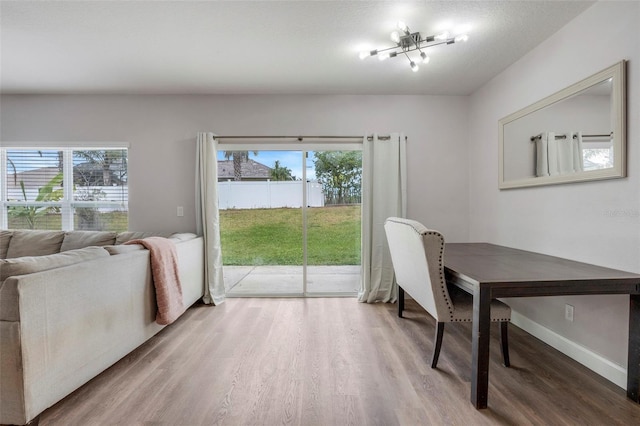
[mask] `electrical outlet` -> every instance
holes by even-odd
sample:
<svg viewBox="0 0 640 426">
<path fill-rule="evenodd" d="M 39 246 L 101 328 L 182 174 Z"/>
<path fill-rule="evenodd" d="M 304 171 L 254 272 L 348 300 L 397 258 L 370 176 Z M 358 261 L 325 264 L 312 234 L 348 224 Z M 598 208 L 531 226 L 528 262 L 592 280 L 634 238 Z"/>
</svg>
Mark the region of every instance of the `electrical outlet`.
<svg viewBox="0 0 640 426">
<path fill-rule="evenodd" d="M 184 215 L 184 213 L 183 206 L 177 206 L 177 216 L 179 217 L 183 217 Z"/>
<path fill-rule="evenodd" d="M 567 304 L 565 304 L 565 319 L 568 321 L 573 322 L 574 320 L 574 306 Z"/>
</svg>

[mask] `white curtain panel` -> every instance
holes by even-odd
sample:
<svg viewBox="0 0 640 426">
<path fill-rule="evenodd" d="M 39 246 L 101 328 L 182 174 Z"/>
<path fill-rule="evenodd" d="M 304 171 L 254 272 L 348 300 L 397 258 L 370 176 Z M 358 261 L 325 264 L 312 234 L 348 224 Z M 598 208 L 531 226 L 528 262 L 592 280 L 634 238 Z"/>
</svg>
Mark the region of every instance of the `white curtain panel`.
<svg viewBox="0 0 640 426">
<path fill-rule="evenodd" d="M 553 132 L 547 132 L 547 146 L 548 152 L 547 152 L 549 175 L 551 176 L 555 176 L 559 174 L 560 170 L 558 166 L 559 163 L 558 158 L 558 139 L 556 139 L 556 134 Z"/>
<path fill-rule="evenodd" d="M 577 132 L 572 134 L 573 152 L 574 157 L 573 160 L 573 168 L 575 172 L 579 172 L 583 171 L 583 141 L 582 132 Z"/>
<path fill-rule="evenodd" d="M 395 284 L 393 267 L 383 225 L 385 219 L 391 216 L 406 217 L 406 137 L 400 133 L 392 133 L 389 140 L 381 140 L 374 134 L 371 142 L 365 137 L 363 141 L 362 213 L 362 264 L 361 283 L 358 298 L 360 302 L 394 302 L 397 297 L 397 285 Z"/>
<path fill-rule="evenodd" d="M 582 132 L 559 134 L 552 132 L 547 132 L 540 135 L 536 142 L 536 176 L 553 176 L 566 174 L 583 171 L 583 160 L 582 155 L 583 143 Z"/>
<path fill-rule="evenodd" d="M 217 179 L 217 142 L 213 133 L 200 132 L 197 136 L 196 167 L 196 223 L 198 235 L 203 235 L 205 250 L 205 289 L 203 303 L 217 305 L 225 301 L 225 291 L 223 273 L 218 202 Z"/>
<path fill-rule="evenodd" d="M 562 139 L 557 140 L 558 164 L 559 174 L 568 174 L 574 172 L 574 150 L 573 133 L 566 133 L 559 135 Z"/>
<path fill-rule="evenodd" d="M 548 153 L 548 133 L 542 133 L 536 140 L 536 176 L 539 177 L 545 176 L 549 176 Z"/>
</svg>

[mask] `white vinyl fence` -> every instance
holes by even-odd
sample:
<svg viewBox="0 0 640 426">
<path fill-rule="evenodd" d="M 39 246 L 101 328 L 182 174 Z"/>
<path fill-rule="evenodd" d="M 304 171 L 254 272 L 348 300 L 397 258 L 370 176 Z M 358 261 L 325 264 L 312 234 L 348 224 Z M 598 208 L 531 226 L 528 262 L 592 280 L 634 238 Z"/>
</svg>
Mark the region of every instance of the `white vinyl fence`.
<svg viewBox="0 0 640 426">
<path fill-rule="evenodd" d="M 219 209 L 223 210 L 228 209 L 286 208 L 302 208 L 302 191 L 304 182 L 300 181 L 229 181 L 218 182 L 218 195 Z M 324 196 L 321 183 L 316 182 L 307 182 L 308 207 L 324 207 Z"/>
</svg>

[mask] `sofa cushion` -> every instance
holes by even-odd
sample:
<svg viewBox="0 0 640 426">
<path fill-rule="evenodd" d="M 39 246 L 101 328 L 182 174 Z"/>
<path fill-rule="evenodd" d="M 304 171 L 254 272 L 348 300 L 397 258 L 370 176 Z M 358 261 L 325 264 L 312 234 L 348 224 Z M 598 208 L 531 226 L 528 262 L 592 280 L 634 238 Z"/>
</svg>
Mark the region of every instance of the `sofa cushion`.
<svg viewBox="0 0 640 426">
<path fill-rule="evenodd" d="M 132 245 L 114 245 L 104 246 L 104 249 L 108 251 L 110 255 L 115 255 L 128 253 L 138 251 L 146 250 L 142 245 L 134 244 Z"/>
<path fill-rule="evenodd" d="M 168 237 L 172 234 L 169 232 L 139 232 L 129 231 L 125 232 L 117 233 L 115 245 L 123 244 L 128 241 L 135 239 L 143 239 L 148 237 L 157 236 L 164 237 Z"/>
<path fill-rule="evenodd" d="M 12 236 L 12 231 L 4 230 L 0 230 L 0 259 L 5 259 L 6 257 L 9 244 L 10 240 Z"/>
<path fill-rule="evenodd" d="M 64 236 L 64 231 L 26 230 L 17 230 L 12 232 L 12 236 L 10 240 L 6 258 L 14 258 L 26 256 L 41 256 L 53 254 L 59 252 Z"/>
<path fill-rule="evenodd" d="M 59 252 L 62 252 L 92 246 L 103 246 L 115 244 L 116 236 L 116 232 L 88 231 L 71 231 L 66 232 Z"/>
<path fill-rule="evenodd" d="M 12 276 L 22 275 L 49 270 L 102 257 L 108 257 L 109 253 L 103 247 L 89 247 L 50 255 L 40 256 L 30 256 L 17 258 L 5 259 L 0 260 L 0 282 L 4 282 L 5 279 Z"/>
<path fill-rule="evenodd" d="M 197 235 L 193 233 L 183 232 L 185 233 L 175 233 L 170 235 L 168 239 L 174 240 L 174 242 L 191 240 L 197 237 Z"/>
</svg>

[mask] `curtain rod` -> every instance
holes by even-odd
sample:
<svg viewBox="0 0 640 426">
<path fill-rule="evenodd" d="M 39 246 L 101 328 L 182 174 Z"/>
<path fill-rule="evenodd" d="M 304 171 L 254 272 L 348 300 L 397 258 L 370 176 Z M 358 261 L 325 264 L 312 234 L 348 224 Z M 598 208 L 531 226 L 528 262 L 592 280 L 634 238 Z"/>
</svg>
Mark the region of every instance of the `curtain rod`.
<svg viewBox="0 0 640 426">
<path fill-rule="evenodd" d="M 217 139 L 284 139 L 297 139 L 298 141 L 302 141 L 305 139 L 353 139 L 362 140 L 363 136 L 325 136 L 327 135 L 319 136 L 241 136 L 229 135 L 227 136 L 213 136 Z M 379 136 L 378 137 L 379 140 L 389 140 L 391 136 L 387 135 Z M 373 136 L 366 136 L 369 141 L 373 140 Z M 405 135 L 405 142 L 407 138 Z"/>
<path fill-rule="evenodd" d="M 583 137 L 613 137 L 613 132 L 609 133 L 611 134 L 587 134 L 581 136 Z M 539 135 L 533 136 L 529 140 L 534 141 L 542 137 L 540 133 Z M 557 135 L 556 134 L 555 139 L 566 139 L 566 135 Z M 573 138 L 577 138 L 577 135 L 574 135 Z"/>
</svg>

